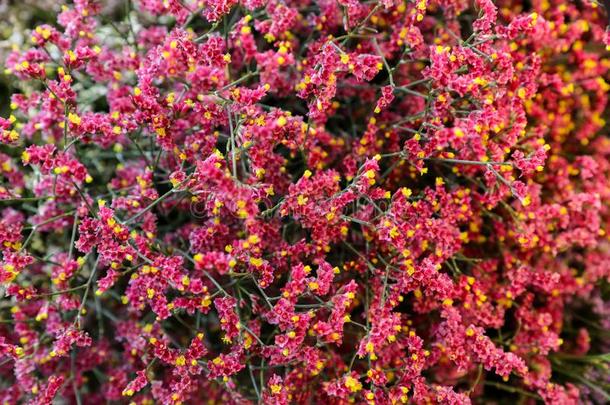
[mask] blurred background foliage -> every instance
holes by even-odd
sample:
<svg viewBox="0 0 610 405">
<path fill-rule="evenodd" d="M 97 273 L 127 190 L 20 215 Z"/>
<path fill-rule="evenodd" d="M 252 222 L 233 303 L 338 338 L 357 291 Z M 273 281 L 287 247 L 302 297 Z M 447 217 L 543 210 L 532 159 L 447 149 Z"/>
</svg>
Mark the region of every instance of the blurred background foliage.
<svg viewBox="0 0 610 405">
<path fill-rule="evenodd" d="M 0 72 L 0 116 L 7 117 L 10 113 L 10 95 L 16 92 L 22 92 L 24 83 L 15 83 L 16 78 L 12 75 L 7 75 L 5 71 L 6 58 L 12 49 L 24 47 L 28 45 L 30 33 L 37 25 L 48 24 L 57 27 L 57 16 L 61 8 L 61 2 L 56 0 L 0 0 L 0 61 L 2 68 Z M 120 6 L 128 2 L 117 0 L 106 0 L 102 2 L 103 8 L 103 14 L 119 21 L 124 17 L 125 7 Z"/>
<path fill-rule="evenodd" d="M 0 60 L 2 63 L 2 70 L 0 73 L 0 116 L 5 117 L 9 115 L 10 96 L 16 89 L 15 76 L 5 74 L 5 64 L 6 58 L 11 50 L 16 47 L 23 47 L 28 38 L 27 35 L 30 30 L 37 25 L 45 23 L 55 25 L 57 13 L 59 9 L 58 2 L 51 0 L 0 0 Z"/>
</svg>

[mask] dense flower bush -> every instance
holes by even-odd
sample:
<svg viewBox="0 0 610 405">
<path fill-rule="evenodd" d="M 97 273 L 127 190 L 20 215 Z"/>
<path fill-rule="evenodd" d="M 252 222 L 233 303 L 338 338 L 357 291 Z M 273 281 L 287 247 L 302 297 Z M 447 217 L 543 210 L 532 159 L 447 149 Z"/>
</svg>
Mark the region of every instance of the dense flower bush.
<svg viewBox="0 0 610 405">
<path fill-rule="evenodd" d="M 11 113 L 0 119 L 2 185 L 0 189 L 0 403 L 268 404 L 313 403 L 423 404 L 534 403 L 565 404 L 608 401 L 610 240 L 610 141 L 607 130 L 609 75 L 607 13 L 596 1 L 424 0 L 139 0 L 102 4 L 88 0 L 75 0 L 32 27 L 5 57 L 5 73 L 16 90 L 9 100 Z"/>
</svg>

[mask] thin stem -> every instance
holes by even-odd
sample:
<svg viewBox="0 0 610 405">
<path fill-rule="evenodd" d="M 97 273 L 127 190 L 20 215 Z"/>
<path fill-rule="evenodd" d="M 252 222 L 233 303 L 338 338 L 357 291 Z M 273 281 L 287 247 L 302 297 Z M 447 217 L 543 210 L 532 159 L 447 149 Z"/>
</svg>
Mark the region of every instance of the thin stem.
<svg viewBox="0 0 610 405">
<path fill-rule="evenodd" d="M 86 197 L 82 191 L 79 187 L 75 182 L 72 182 L 72 183 L 77 190 L 83 201 L 87 207 L 89 211 L 93 217 L 97 218 L 97 214 L 96 213 L 91 206 L 88 201 Z"/>
<path fill-rule="evenodd" d="M 75 212 L 73 223 L 72 232 L 70 241 L 69 252 L 69 260 L 72 260 L 73 253 L 73 249 L 75 241 L 77 227 L 78 221 L 78 212 Z"/>
<path fill-rule="evenodd" d="M 132 222 L 147 212 L 172 194 L 176 193 L 176 189 L 171 189 L 161 196 L 154 201 L 146 207 L 136 214 L 129 218 L 123 222 L 124 225 L 128 224 Z M 182 184 L 185 182 L 181 183 Z"/>
<path fill-rule="evenodd" d="M 492 386 L 501 390 L 512 393 L 517 393 L 528 397 L 533 398 L 540 400 L 541 398 L 537 395 L 519 388 L 500 383 L 492 381 L 485 381 L 484 384 L 487 385 Z"/>
<path fill-rule="evenodd" d="M 58 291 L 47 293 L 36 294 L 34 297 L 37 298 L 44 297 L 48 297 L 57 295 L 61 295 L 72 292 L 80 290 L 87 287 L 87 283 L 79 286 L 59 291 Z"/>
<path fill-rule="evenodd" d="M 76 379 L 76 353 L 77 349 L 75 346 L 72 350 L 71 355 L 71 369 L 70 373 L 71 375 L 73 388 L 77 404 L 78 405 L 82 405 L 82 400 L 81 396 Z"/>
<path fill-rule="evenodd" d="M 450 163 L 470 165 L 491 166 L 493 165 L 498 166 L 503 166 L 508 165 L 512 166 L 512 163 L 508 162 L 486 161 L 488 162 L 456 159 L 442 158 L 426 158 L 423 160 L 436 161 Z"/>
<path fill-rule="evenodd" d="M 82 312 L 85 307 L 87 298 L 97 270 L 99 259 L 99 255 L 92 268 L 91 273 L 87 282 L 85 286 L 85 291 L 82 298 L 81 303 L 79 307 L 77 316 L 75 320 L 75 323 L 80 330 L 81 324 Z"/>
<path fill-rule="evenodd" d="M 375 39 L 374 37 L 373 42 L 377 51 L 378 55 L 382 58 L 383 64 L 388 74 L 389 82 L 390 84 L 394 89 L 395 85 L 392 70 L 389 65 L 380 47 L 376 38 Z"/>
<path fill-rule="evenodd" d="M 43 196 L 41 197 L 32 197 L 16 198 L 4 199 L 0 199 L 0 203 L 9 203 L 16 202 L 20 203 L 29 202 L 35 202 L 43 200 L 52 199 L 55 197 L 53 196 Z"/>
</svg>

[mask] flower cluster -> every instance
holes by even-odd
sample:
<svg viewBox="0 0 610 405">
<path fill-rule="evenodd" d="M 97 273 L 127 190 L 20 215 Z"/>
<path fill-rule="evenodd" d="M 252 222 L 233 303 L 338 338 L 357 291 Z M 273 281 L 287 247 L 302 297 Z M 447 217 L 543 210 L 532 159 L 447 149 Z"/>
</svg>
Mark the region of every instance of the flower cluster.
<svg viewBox="0 0 610 405">
<path fill-rule="evenodd" d="M 608 401 L 610 243 L 610 139 L 607 125 L 610 72 L 607 10 L 596 1 L 388 0 L 139 0 L 120 2 L 74 1 L 61 6 L 17 37 L 3 62 L 12 87 L 0 125 L 0 403 L 117 403 L 414 404 L 525 403 L 571 404 Z"/>
</svg>

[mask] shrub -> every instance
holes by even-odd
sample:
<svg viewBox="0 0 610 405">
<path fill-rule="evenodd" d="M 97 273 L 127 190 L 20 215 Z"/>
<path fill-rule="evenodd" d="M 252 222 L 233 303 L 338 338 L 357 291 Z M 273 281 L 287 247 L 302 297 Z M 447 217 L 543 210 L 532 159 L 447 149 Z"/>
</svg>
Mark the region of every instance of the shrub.
<svg viewBox="0 0 610 405">
<path fill-rule="evenodd" d="M 149 403 L 425 403 L 510 403 L 541 400 L 552 405 L 608 400 L 608 322 L 610 147 L 607 131 L 608 63 L 605 11 L 595 2 L 447 1 L 147 0 L 107 3 L 79 0 L 58 10 L 57 19 L 35 23 L 4 59 L 13 88 L 9 117 L 0 119 L 2 184 L 0 191 L 0 282 L 5 295 L 0 304 L 0 399 L 2 403 Z"/>
</svg>

